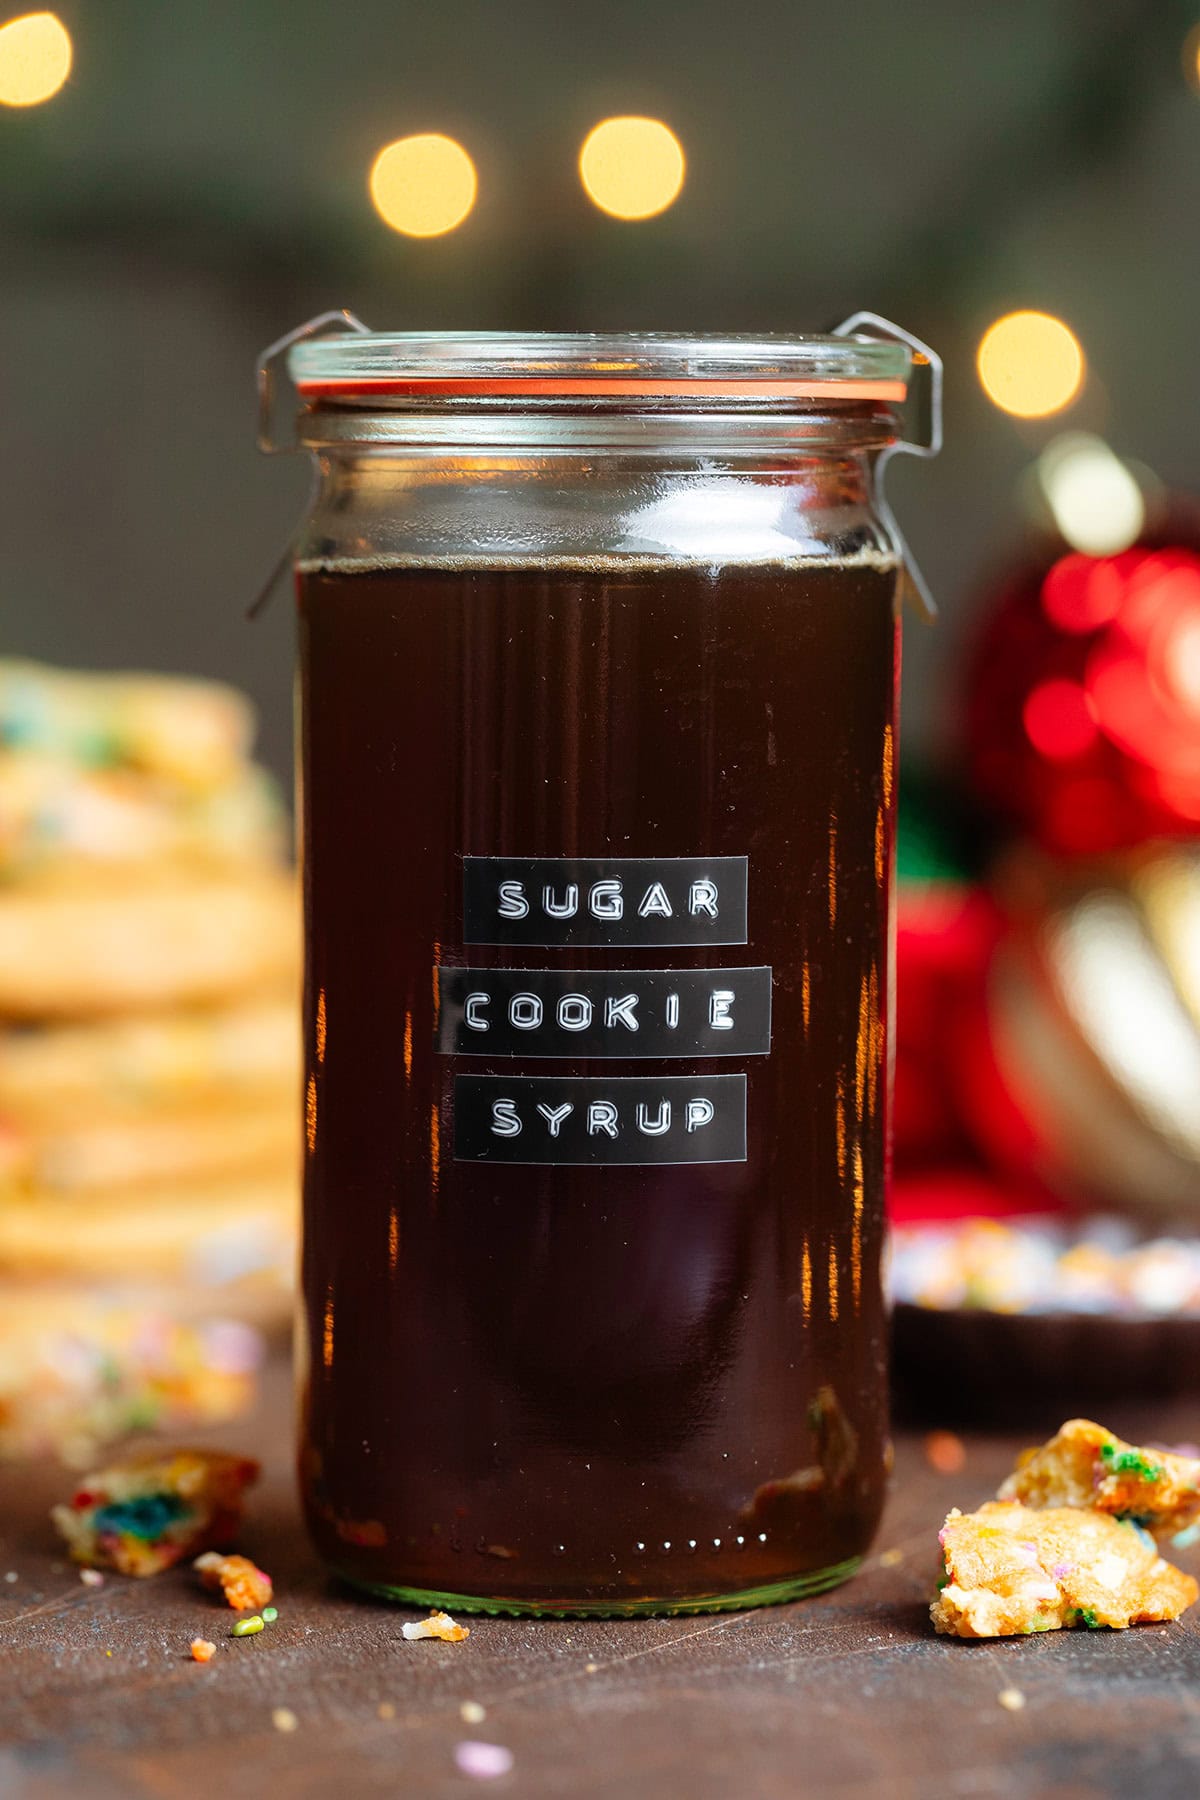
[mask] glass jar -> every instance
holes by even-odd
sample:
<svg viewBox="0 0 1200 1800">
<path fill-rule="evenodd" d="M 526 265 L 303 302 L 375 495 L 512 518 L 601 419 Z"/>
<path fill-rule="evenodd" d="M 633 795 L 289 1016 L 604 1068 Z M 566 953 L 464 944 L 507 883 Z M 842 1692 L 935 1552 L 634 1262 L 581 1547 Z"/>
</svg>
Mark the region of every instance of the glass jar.
<svg viewBox="0 0 1200 1800">
<path fill-rule="evenodd" d="M 374 1593 L 471 1612 L 631 1614 L 734 1608 L 817 1592 L 847 1577 L 868 1547 L 881 1510 L 888 1459 L 882 1245 L 887 1136 L 900 552 L 875 500 L 878 458 L 895 445 L 913 358 L 905 344 L 845 337 L 767 340 L 364 334 L 295 342 L 288 357 L 318 488 L 297 552 L 302 704 L 300 805 L 307 937 L 301 1481 L 310 1530 L 328 1566 Z"/>
</svg>

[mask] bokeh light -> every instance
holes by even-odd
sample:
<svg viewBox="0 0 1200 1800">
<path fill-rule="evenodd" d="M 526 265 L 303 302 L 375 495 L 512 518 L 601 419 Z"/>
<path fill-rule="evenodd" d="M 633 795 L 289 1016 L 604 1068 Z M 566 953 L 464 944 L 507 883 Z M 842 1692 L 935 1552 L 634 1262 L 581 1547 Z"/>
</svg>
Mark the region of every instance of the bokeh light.
<svg viewBox="0 0 1200 1800">
<path fill-rule="evenodd" d="M 478 191 L 475 167 L 466 150 L 452 138 L 439 134 L 417 134 L 392 141 L 378 153 L 368 177 L 371 199 L 382 219 L 397 232 L 416 237 L 439 236 L 456 228 L 470 213 Z"/>
<path fill-rule="evenodd" d="M 0 104 L 16 107 L 35 106 L 53 97 L 67 80 L 72 64 L 72 40 L 66 28 L 53 12 L 43 11 L 17 17 L 0 27 Z"/>
<path fill-rule="evenodd" d="M 1066 678 L 1052 678 L 1035 687 L 1026 699 L 1023 710 L 1023 722 L 1026 733 L 1035 749 L 1052 760 L 1070 760 L 1080 756 L 1090 749 L 1098 732 L 1088 695 L 1082 685 Z"/>
<path fill-rule="evenodd" d="M 1200 22 L 1190 30 L 1185 38 L 1182 51 L 1182 59 L 1185 77 L 1196 92 L 1200 92 Z"/>
<path fill-rule="evenodd" d="M 1162 646 L 1161 660 L 1167 685 L 1183 707 L 1200 717 L 1200 616 L 1194 615 L 1177 623 Z"/>
<path fill-rule="evenodd" d="M 1027 310 L 1007 314 L 990 325 L 980 343 L 977 358 L 979 378 L 988 397 L 1005 412 L 1024 418 L 1044 417 L 1067 406 L 1078 394 L 1085 371 L 1083 352 L 1075 335 L 1063 321 L 1043 312 Z"/>
<path fill-rule="evenodd" d="M 686 165 L 682 145 L 668 126 L 657 119 L 633 116 L 607 118 L 594 127 L 585 140 L 579 156 L 579 173 L 586 193 L 600 209 L 620 219 L 639 220 L 658 215 L 673 203 L 683 187 Z"/>
<path fill-rule="evenodd" d="M 1075 550 L 1091 556 L 1114 555 L 1132 546 L 1142 532 L 1146 515 L 1145 501 L 1137 479 L 1103 440 L 1091 433 L 1064 433 L 1047 445 L 1038 460 L 1038 477 L 1060 534 Z"/>
<path fill-rule="evenodd" d="M 1113 625 L 1089 649 L 1084 677 L 1092 715 L 1108 739 L 1128 757 L 1152 772 L 1168 805 L 1186 817 L 1194 817 L 1200 798 L 1200 557 L 1181 549 L 1167 549 L 1117 558 L 1111 566 L 1119 572 L 1123 596 Z"/>
<path fill-rule="evenodd" d="M 1087 555 L 1077 554 L 1061 558 L 1046 575 L 1041 592 L 1042 609 L 1053 625 L 1069 634 L 1087 634 L 1106 624 L 1116 616 L 1125 593 L 1125 582 L 1119 561 L 1095 561 Z"/>
</svg>

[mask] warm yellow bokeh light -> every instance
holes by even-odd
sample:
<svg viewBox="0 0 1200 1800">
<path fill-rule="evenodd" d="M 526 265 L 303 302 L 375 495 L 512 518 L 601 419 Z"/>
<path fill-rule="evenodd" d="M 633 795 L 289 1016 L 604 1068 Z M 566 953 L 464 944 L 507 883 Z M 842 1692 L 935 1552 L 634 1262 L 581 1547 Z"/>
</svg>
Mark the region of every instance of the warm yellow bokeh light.
<svg viewBox="0 0 1200 1800">
<path fill-rule="evenodd" d="M 991 325 L 980 342 L 977 358 L 978 375 L 989 398 L 1003 410 L 1023 418 L 1043 417 L 1062 409 L 1076 397 L 1084 376 L 1084 358 L 1080 344 L 1067 325 L 1055 317 L 1038 311 L 1019 311 L 1004 316 Z"/>
<path fill-rule="evenodd" d="M 580 151 L 579 172 L 586 193 L 598 207 L 616 217 L 629 220 L 646 219 L 664 211 L 677 197 L 684 183 L 685 161 L 682 145 L 667 125 L 655 119 L 630 116 L 605 119 L 590 132 Z"/>
<path fill-rule="evenodd" d="M 34 106 L 50 99 L 65 84 L 72 65 L 72 43 L 69 33 L 54 13 L 44 11 L 15 18 L 0 27 L 0 104 L 16 107 Z"/>
<path fill-rule="evenodd" d="M 1185 76 L 1194 89 L 1200 93 L 1200 24 L 1196 24 L 1185 38 L 1182 53 L 1182 59 Z"/>
<path fill-rule="evenodd" d="M 382 219 L 392 228 L 407 235 L 425 237 L 440 235 L 455 229 L 470 212 L 478 192 L 475 166 L 465 149 L 453 139 L 439 134 L 419 134 L 395 140 L 380 151 L 372 166 L 369 181 L 371 198 Z"/>
</svg>

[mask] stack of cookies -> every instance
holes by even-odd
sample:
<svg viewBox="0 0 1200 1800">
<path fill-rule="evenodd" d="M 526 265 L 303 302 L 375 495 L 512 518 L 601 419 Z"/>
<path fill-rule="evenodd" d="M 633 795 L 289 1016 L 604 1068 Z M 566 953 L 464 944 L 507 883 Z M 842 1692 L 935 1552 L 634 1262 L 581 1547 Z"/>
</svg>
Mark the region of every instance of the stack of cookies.
<svg viewBox="0 0 1200 1800">
<path fill-rule="evenodd" d="M 130 1338 L 129 1296 L 151 1294 L 177 1337 L 183 1321 L 280 1317 L 288 1304 L 297 1206 L 298 907 L 284 812 L 268 778 L 250 759 L 254 717 L 240 695 L 213 684 L 155 677 L 76 675 L 11 661 L 0 665 L 0 1439 L 16 1370 L 29 1357 L 30 1316 L 95 1318 L 119 1297 L 122 1339 Z M 4 1316 L 22 1320 L 17 1343 L 5 1332 Z"/>
</svg>

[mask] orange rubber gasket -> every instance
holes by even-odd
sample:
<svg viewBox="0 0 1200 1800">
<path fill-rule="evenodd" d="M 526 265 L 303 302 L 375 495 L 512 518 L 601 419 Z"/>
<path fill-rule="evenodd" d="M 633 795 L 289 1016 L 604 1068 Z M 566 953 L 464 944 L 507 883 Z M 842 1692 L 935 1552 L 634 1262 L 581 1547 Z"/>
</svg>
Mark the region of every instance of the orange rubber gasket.
<svg viewBox="0 0 1200 1800">
<path fill-rule="evenodd" d="M 465 398 L 512 395 L 578 397 L 669 397 L 694 395 L 796 399 L 877 400 L 902 403 L 907 393 L 906 381 L 838 380 L 797 382 L 766 379 L 688 378 L 668 381 L 652 378 L 542 378 L 521 376 L 497 378 L 433 378 L 387 377 L 367 379 L 304 379 L 295 384 L 302 398 L 362 398 L 385 395 L 423 397 L 460 395 Z"/>
</svg>

